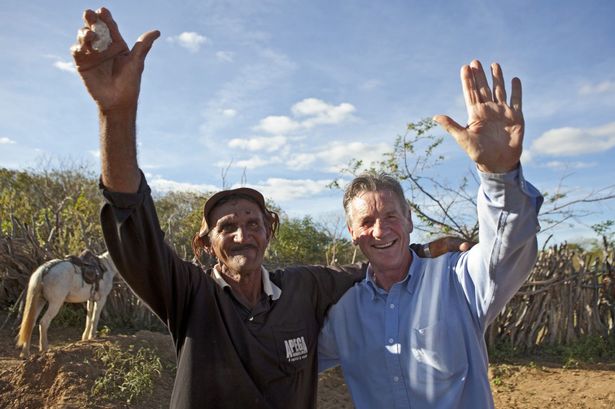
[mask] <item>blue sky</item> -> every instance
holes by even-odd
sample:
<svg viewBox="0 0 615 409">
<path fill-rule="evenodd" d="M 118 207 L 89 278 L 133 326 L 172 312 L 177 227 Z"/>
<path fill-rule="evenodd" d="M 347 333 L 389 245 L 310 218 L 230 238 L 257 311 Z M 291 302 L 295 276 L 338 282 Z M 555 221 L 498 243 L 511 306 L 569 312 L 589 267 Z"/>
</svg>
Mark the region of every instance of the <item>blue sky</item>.
<svg viewBox="0 0 615 409">
<path fill-rule="evenodd" d="M 138 117 L 139 161 L 151 185 L 160 191 L 183 188 L 213 190 L 242 183 L 257 187 L 292 216 L 313 215 L 317 220 L 341 211 L 341 193 L 325 187 L 352 158 L 376 160 L 391 147 L 396 136 L 404 132 L 406 123 L 445 113 L 462 123 L 467 119 L 459 82 L 459 68 L 476 57 L 486 65 L 493 61 L 501 62 L 507 82 L 515 75 L 523 81 L 526 125 L 524 173 L 542 191 L 554 192 L 564 177 L 565 187 L 579 197 L 614 184 L 615 101 L 615 1 L 363 1 L 166 1 L 93 3 L 89 1 L 4 1 L 0 18 L 0 166 L 16 169 L 35 168 L 46 160 L 85 162 L 98 169 L 97 112 L 73 68 L 68 47 L 74 42 L 84 8 L 109 7 L 129 45 L 144 31 L 158 28 L 162 34 L 147 58 Z M 588 208 L 595 213 L 573 228 L 562 227 L 556 238 L 572 240 L 588 233 L 584 225 L 615 218 L 615 206 L 611 200 Z M 450 137 L 445 144 L 446 164 L 441 168 L 442 178 L 453 178 L 472 166 Z"/>
</svg>

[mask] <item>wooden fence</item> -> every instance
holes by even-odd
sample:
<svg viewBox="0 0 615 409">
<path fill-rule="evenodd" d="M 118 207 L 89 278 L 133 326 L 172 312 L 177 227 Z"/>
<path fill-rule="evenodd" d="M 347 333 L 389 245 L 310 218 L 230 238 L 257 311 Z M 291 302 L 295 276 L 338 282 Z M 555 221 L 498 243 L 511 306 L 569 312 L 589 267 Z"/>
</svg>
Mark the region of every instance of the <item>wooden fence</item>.
<svg viewBox="0 0 615 409">
<path fill-rule="evenodd" d="M 586 335 L 615 336 L 615 273 L 614 252 L 612 248 L 605 250 L 598 256 L 593 253 L 580 253 L 572 247 L 562 244 L 542 251 L 528 280 L 496 319 L 489 329 L 486 337 L 488 345 L 507 344 L 520 350 L 530 350 L 543 345 L 567 345 Z M 30 238 L 16 238 L 0 237 L 0 308 L 12 307 L 14 328 L 19 322 L 17 307 L 23 299 L 29 276 L 35 268 L 50 256 Z M 162 328 L 161 323 L 128 288 L 119 276 L 104 310 L 101 323 L 116 327 L 131 327 L 137 329 L 149 329 Z"/>
<path fill-rule="evenodd" d="M 542 251 L 528 280 L 508 304 L 489 329 L 487 335 L 487 345 L 506 344 L 520 350 L 531 350 L 543 345 L 569 345 L 583 336 L 615 336 L 615 272 L 613 260 L 613 249 L 608 249 L 599 256 L 589 253 L 580 254 L 569 246 L 562 244 Z"/>
</svg>

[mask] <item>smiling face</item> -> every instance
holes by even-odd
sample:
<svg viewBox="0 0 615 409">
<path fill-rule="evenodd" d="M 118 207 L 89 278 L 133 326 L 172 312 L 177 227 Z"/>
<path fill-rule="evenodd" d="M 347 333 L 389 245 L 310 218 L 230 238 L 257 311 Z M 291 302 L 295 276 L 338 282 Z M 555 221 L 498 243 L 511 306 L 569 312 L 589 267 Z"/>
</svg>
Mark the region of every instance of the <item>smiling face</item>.
<svg viewBox="0 0 615 409">
<path fill-rule="evenodd" d="M 209 234 L 209 245 L 205 248 L 210 254 L 216 257 L 223 271 L 228 270 L 233 273 L 243 276 L 260 271 L 270 236 L 265 224 L 263 214 L 258 205 L 250 200 L 244 199 L 238 199 L 225 202 L 215 207 L 210 214 L 212 228 Z"/>
<path fill-rule="evenodd" d="M 401 204 L 397 195 L 389 190 L 378 190 L 376 191 L 364 191 L 355 196 L 348 204 L 348 228 L 354 243 L 358 245 L 363 253 L 368 259 L 374 272 L 378 274 L 406 274 L 412 259 L 409 250 L 409 235 L 413 228 L 409 210 L 404 211 L 405 207 Z"/>
</svg>

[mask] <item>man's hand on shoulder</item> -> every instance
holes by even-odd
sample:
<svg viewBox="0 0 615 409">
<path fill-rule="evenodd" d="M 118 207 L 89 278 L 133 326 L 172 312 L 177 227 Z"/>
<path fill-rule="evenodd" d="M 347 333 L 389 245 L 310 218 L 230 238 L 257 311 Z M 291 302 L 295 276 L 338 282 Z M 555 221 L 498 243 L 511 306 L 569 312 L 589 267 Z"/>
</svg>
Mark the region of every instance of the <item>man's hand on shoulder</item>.
<svg viewBox="0 0 615 409">
<path fill-rule="evenodd" d="M 425 244 L 418 244 L 414 243 L 410 246 L 420 258 L 436 258 L 448 252 L 465 252 L 472 248 L 477 243 L 467 241 L 461 238 L 450 236 L 446 236 L 435 240 Z"/>
</svg>

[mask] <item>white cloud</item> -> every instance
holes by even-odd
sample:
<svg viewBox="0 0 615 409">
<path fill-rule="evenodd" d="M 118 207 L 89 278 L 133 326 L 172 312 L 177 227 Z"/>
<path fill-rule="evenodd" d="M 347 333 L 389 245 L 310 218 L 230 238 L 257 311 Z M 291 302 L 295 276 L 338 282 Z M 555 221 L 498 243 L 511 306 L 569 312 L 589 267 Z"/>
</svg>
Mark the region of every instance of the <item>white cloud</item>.
<svg viewBox="0 0 615 409">
<path fill-rule="evenodd" d="M 573 156 L 592 153 L 601 152 L 615 147 L 615 122 L 613 122 L 602 126 L 593 128 L 577 128 L 567 127 L 550 130 L 544 133 L 532 143 L 531 150 L 533 154 L 544 154 L 556 156 Z"/>
<path fill-rule="evenodd" d="M 242 112 L 248 107 L 262 104 L 262 100 L 256 97 L 273 85 L 285 82 L 290 73 L 295 70 L 296 66 L 289 58 L 281 54 L 272 52 L 268 50 L 257 49 L 258 53 L 250 56 L 250 63 L 241 66 L 237 75 L 231 80 L 222 84 L 220 88 L 208 103 L 203 114 L 203 125 L 199 128 L 202 137 L 201 141 L 210 148 L 214 148 L 209 141 L 217 140 L 220 129 L 228 127 L 228 118 L 220 115 L 221 110 L 231 107 Z"/>
<path fill-rule="evenodd" d="M 315 98 L 307 98 L 291 106 L 291 112 L 295 118 L 306 118 L 302 120 L 294 119 L 288 116 L 269 116 L 261 120 L 254 129 L 274 134 L 280 134 L 289 133 L 301 129 L 310 129 L 317 125 L 332 124 L 338 124 L 352 117 L 355 107 L 349 103 L 342 103 L 336 106 Z"/>
<path fill-rule="evenodd" d="M 217 51 L 215 54 L 217 59 L 220 61 L 227 62 L 233 62 L 234 60 L 234 53 L 229 51 Z"/>
<path fill-rule="evenodd" d="M 5 144 L 15 144 L 16 142 L 7 137 L 0 137 L 0 145 Z"/>
<path fill-rule="evenodd" d="M 254 169 L 268 165 L 274 163 L 279 162 L 279 159 L 275 157 L 264 159 L 257 155 L 256 155 L 251 158 L 228 162 L 222 161 L 218 161 L 215 165 L 222 168 L 226 168 L 228 167 L 235 168 L 250 169 Z"/>
<path fill-rule="evenodd" d="M 298 198 L 307 197 L 311 197 L 328 189 L 327 185 L 332 181 L 330 180 L 293 179 L 271 178 L 256 185 L 251 186 L 264 194 L 264 196 L 277 202 L 281 202 Z"/>
<path fill-rule="evenodd" d="M 551 169 L 556 170 L 565 170 L 580 169 L 584 169 L 593 167 L 597 166 L 597 162 L 575 162 L 553 161 L 549 161 L 544 166 Z"/>
<path fill-rule="evenodd" d="M 205 44 L 209 41 L 206 37 L 195 32 L 184 32 L 176 36 L 168 37 L 167 39 L 170 43 L 177 44 L 182 47 L 188 49 L 190 52 L 195 53 L 199 51 L 201 45 Z"/>
<path fill-rule="evenodd" d="M 523 165 L 525 165 L 533 162 L 533 154 L 529 148 L 528 149 L 524 149 L 522 152 L 521 158 L 520 160 Z"/>
<path fill-rule="evenodd" d="M 329 167 L 321 169 L 332 172 L 338 172 L 343 168 L 347 166 L 351 159 L 361 160 L 366 165 L 382 160 L 383 154 L 390 151 L 391 147 L 385 143 L 375 144 L 368 144 L 360 142 L 333 142 L 314 152 L 306 152 L 293 155 L 286 160 L 286 164 L 290 169 L 297 170 L 309 168 L 314 162 L 319 161 L 323 162 Z"/>
<path fill-rule="evenodd" d="M 63 71 L 71 73 L 77 73 L 76 67 L 75 66 L 73 62 L 68 62 L 60 60 L 58 60 L 53 63 L 54 67 L 62 71 Z"/>
<path fill-rule="evenodd" d="M 228 109 L 223 109 L 222 112 L 223 115 L 228 118 L 232 118 L 236 116 L 237 115 L 237 111 L 234 109 L 226 108 Z"/>
<path fill-rule="evenodd" d="M 318 154 L 318 158 L 331 166 L 327 170 L 333 172 L 338 172 L 347 166 L 351 159 L 361 160 L 366 165 L 382 160 L 383 154 L 390 151 L 391 147 L 385 143 L 375 144 L 368 144 L 360 142 L 335 142 L 330 144 Z"/>
<path fill-rule="evenodd" d="M 596 84 L 585 84 L 580 87 L 579 92 L 580 95 L 588 95 L 604 93 L 615 92 L 615 82 L 607 80 Z"/>
<path fill-rule="evenodd" d="M 149 173 L 146 173 L 148 183 L 153 190 L 162 193 L 174 191 L 185 191 L 199 193 L 203 193 L 220 190 L 218 186 L 203 184 L 197 184 L 178 182 L 163 178 L 158 175 L 153 175 Z"/>
<path fill-rule="evenodd" d="M 299 123 L 286 116 L 268 116 L 260 121 L 259 125 L 258 125 L 253 129 L 267 132 L 273 134 L 283 134 L 292 132 L 300 128 L 301 126 Z"/>
<path fill-rule="evenodd" d="M 382 159 L 382 155 L 386 152 L 390 151 L 391 147 L 385 143 L 375 144 L 368 144 L 361 142 L 349 142 L 351 143 L 334 142 L 324 151 L 323 159 L 327 159 L 331 164 L 353 158 L 359 159 L 365 162 L 369 162 Z"/>
<path fill-rule="evenodd" d="M 278 150 L 285 145 L 287 141 L 286 137 L 282 136 L 275 136 L 271 137 L 257 137 L 248 139 L 244 139 L 236 138 L 229 141 L 228 146 L 231 148 L 243 149 L 253 151 L 264 150 L 268 152 L 272 152 Z"/>
<path fill-rule="evenodd" d="M 318 159 L 318 155 L 311 153 L 301 153 L 290 157 L 286 163 L 287 167 L 293 170 L 299 170 L 308 168 L 312 163 Z"/>
<path fill-rule="evenodd" d="M 327 103 L 319 99 L 313 98 L 307 98 L 295 104 L 291 109 L 292 113 L 298 117 L 311 116 L 301 123 L 303 127 L 308 128 L 322 124 L 334 124 L 342 122 L 350 117 L 351 113 L 355 111 L 355 107 L 349 103 L 342 103 L 336 106 Z"/>
</svg>

